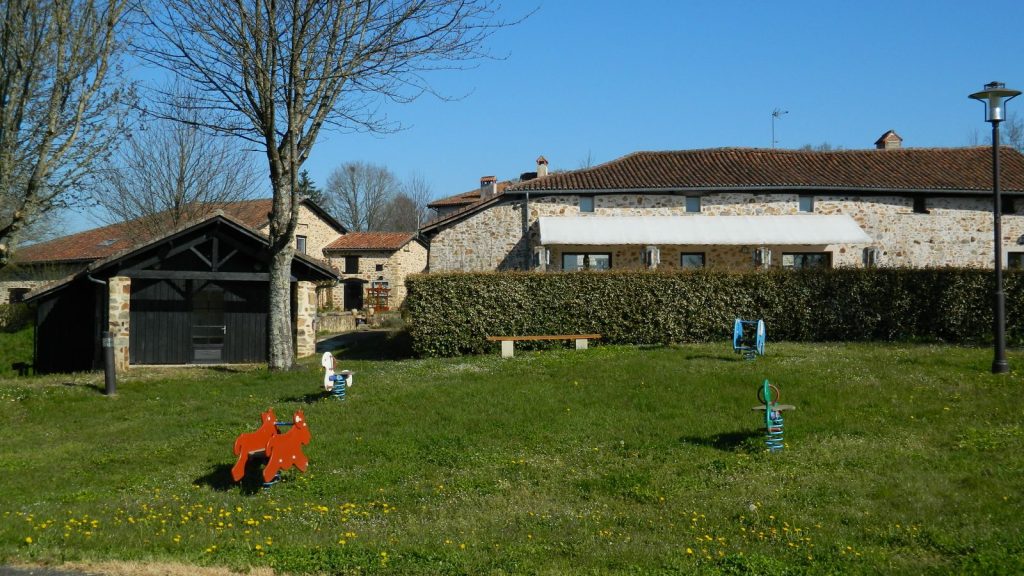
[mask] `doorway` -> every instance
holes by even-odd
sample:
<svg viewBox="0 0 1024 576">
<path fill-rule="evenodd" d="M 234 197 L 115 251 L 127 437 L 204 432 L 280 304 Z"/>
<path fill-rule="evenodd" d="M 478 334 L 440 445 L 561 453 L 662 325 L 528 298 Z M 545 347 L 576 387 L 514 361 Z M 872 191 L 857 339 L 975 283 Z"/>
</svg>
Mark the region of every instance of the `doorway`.
<svg viewBox="0 0 1024 576">
<path fill-rule="evenodd" d="M 224 318 L 224 292 L 222 288 L 212 283 L 207 283 L 194 293 L 192 304 L 192 327 L 191 331 L 192 353 L 192 361 L 196 363 L 214 363 L 223 361 L 224 345 L 227 327 Z"/>
<path fill-rule="evenodd" d="M 364 281 L 360 280 L 346 280 L 344 283 L 343 297 L 345 310 L 362 309 L 364 305 L 363 298 L 363 287 Z"/>
</svg>

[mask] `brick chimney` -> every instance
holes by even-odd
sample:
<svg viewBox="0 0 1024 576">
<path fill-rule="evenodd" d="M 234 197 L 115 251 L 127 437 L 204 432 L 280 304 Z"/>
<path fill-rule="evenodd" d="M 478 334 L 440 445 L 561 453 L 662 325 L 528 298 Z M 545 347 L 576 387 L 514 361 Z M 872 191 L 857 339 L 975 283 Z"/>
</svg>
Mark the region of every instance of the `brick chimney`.
<svg viewBox="0 0 1024 576">
<path fill-rule="evenodd" d="M 480 180 L 480 193 L 481 199 L 488 199 L 497 195 L 497 181 L 496 176 L 482 176 Z"/>
<path fill-rule="evenodd" d="M 537 177 L 543 177 L 548 175 L 548 163 L 547 159 L 540 155 L 536 160 L 537 168 Z"/>
<path fill-rule="evenodd" d="M 889 130 L 880 137 L 875 143 L 876 149 L 885 150 L 897 149 L 901 148 L 902 138 L 892 130 Z"/>
</svg>

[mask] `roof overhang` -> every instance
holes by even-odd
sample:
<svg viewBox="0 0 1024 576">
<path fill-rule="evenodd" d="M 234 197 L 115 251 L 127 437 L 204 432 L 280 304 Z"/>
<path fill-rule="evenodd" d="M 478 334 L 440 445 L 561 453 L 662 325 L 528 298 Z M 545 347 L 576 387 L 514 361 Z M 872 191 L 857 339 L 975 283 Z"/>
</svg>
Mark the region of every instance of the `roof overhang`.
<svg viewBox="0 0 1024 576">
<path fill-rule="evenodd" d="M 824 245 L 870 243 L 871 239 L 849 215 L 779 215 L 757 216 L 718 216 L 694 215 L 685 216 L 539 217 L 540 244 L 545 245 Z"/>
</svg>

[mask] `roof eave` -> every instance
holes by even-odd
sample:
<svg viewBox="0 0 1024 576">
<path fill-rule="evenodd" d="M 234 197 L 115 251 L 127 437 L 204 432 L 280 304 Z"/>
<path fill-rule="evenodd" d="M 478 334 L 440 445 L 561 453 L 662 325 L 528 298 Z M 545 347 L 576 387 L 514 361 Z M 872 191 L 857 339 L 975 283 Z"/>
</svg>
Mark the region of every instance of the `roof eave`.
<svg viewBox="0 0 1024 576">
<path fill-rule="evenodd" d="M 782 185 L 732 186 L 694 186 L 611 188 L 549 189 L 534 189 L 506 190 L 507 195 L 523 196 L 530 194 L 561 195 L 622 194 L 670 194 L 718 192 L 782 192 L 805 191 L 839 193 L 853 193 L 869 195 L 897 195 L 920 194 L 957 195 L 992 195 L 992 189 L 961 189 L 915 188 L 866 187 L 830 186 L 788 184 Z M 1003 194 L 1024 194 L 1024 190 L 1002 189 Z"/>
</svg>

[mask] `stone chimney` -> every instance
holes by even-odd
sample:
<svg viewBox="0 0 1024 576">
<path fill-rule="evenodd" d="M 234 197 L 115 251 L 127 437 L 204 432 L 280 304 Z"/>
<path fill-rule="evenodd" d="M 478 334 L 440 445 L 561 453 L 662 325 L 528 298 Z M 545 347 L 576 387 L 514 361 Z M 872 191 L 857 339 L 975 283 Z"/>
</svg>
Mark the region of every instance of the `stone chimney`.
<svg viewBox="0 0 1024 576">
<path fill-rule="evenodd" d="M 497 181 L 496 176 L 482 176 L 480 180 L 480 193 L 481 199 L 488 199 L 497 195 Z"/>
<path fill-rule="evenodd" d="M 537 168 L 537 177 L 543 177 L 548 175 L 548 163 L 547 159 L 540 155 L 536 160 Z"/>
<path fill-rule="evenodd" d="M 875 143 L 876 148 L 882 150 L 901 149 L 902 138 L 892 130 L 889 130 L 880 137 Z"/>
</svg>

